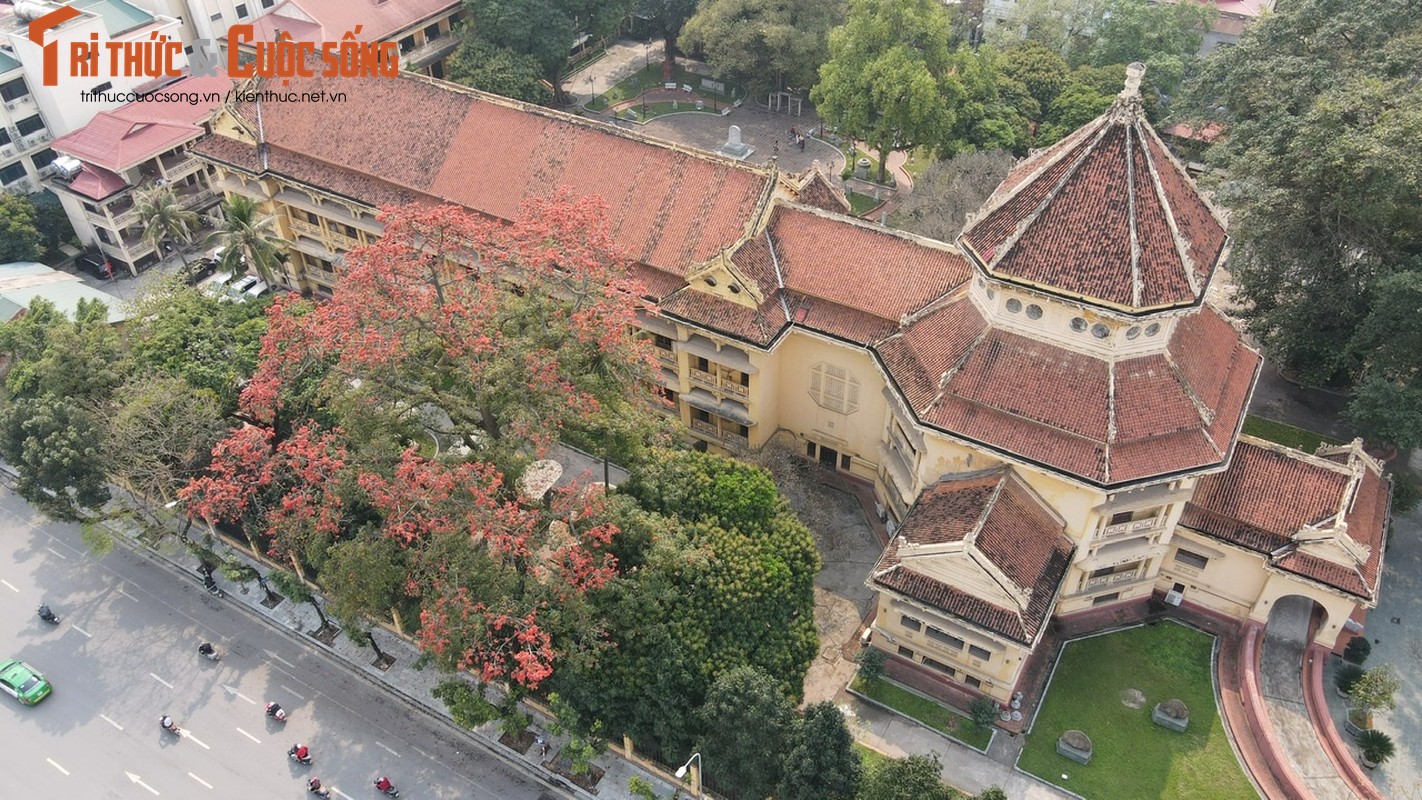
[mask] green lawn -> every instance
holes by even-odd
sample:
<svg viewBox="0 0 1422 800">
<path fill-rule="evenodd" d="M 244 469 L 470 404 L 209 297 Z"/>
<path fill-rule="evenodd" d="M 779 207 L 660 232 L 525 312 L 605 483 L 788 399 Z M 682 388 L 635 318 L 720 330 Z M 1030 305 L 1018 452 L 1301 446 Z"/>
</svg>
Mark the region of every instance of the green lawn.
<svg viewBox="0 0 1422 800">
<path fill-rule="evenodd" d="M 991 738 L 991 731 L 978 728 L 970 719 L 938 703 L 883 680 L 867 683 L 857 676 L 851 686 L 857 692 L 920 722 L 976 749 L 985 751 Z"/>
<path fill-rule="evenodd" d="M 1255 416 L 1247 416 L 1243 428 L 1243 433 L 1307 452 L 1312 454 L 1320 444 L 1336 445 L 1342 443 L 1322 434 L 1299 428 L 1283 423 Z"/>
<path fill-rule="evenodd" d="M 884 200 L 877 200 L 872 196 L 850 191 L 847 196 L 851 206 L 851 212 L 855 215 L 861 215 L 869 211 L 882 204 Z"/>
<path fill-rule="evenodd" d="M 662 87 L 662 61 L 656 58 L 654 53 L 651 63 L 611 87 L 594 84 L 579 89 L 589 88 L 598 92 L 597 96 L 586 104 L 587 108 L 594 111 L 602 111 L 613 105 L 638 97 L 643 91 Z M 721 109 L 738 99 L 744 97 L 744 92 L 738 85 L 727 84 L 727 93 L 716 93 L 702 88 L 701 83 L 704 76 L 688 71 L 677 65 L 674 80 L 679 85 L 692 85 L 700 97 L 706 100 L 707 109 L 713 109 L 713 100 Z M 680 103 L 684 107 L 690 105 L 694 108 L 694 99 L 689 103 Z"/>
<path fill-rule="evenodd" d="M 936 160 L 932 158 L 932 153 L 930 149 L 925 147 L 920 147 L 909 151 L 907 160 L 904 166 L 904 171 L 915 178 L 925 169 Z"/>
<path fill-rule="evenodd" d="M 1212 636 L 1176 624 L 1163 623 L 1072 642 L 1065 650 L 1018 765 L 1022 769 L 1092 800 L 1115 800 L 1119 798 L 1159 798 L 1165 800 L 1233 800 L 1256 796 L 1228 741 L 1216 708 L 1211 679 Z M 1155 704 L 1174 697 L 1183 700 L 1190 711 L 1189 730 L 1183 734 L 1159 727 L 1150 720 Z M 1093 742 L 1093 760 L 1085 767 L 1055 753 L 1057 737 L 1072 728 L 1084 731 Z M 1134 710 L 1122 702 L 1122 692 L 1136 688 L 1147 698 L 1143 707 Z"/>
<path fill-rule="evenodd" d="M 888 761 L 889 757 L 884 755 L 857 742 L 853 744 L 854 749 L 859 753 L 863 765 L 866 772 L 874 766 L 881 762 Z"/>
</svg>

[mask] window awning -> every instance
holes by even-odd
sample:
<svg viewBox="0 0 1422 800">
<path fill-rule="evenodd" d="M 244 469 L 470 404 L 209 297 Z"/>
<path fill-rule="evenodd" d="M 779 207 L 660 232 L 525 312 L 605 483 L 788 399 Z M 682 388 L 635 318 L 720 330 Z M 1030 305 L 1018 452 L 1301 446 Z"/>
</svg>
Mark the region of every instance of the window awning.
<svg viewBox="0 0 1422 800">
<path fill-rule="evenodd" d="M 730 347 L 719 349 L 713 341 L 698 335 L 693 335 L 689 340 L 677 343 L 678 348 L 717 363 L 750 374 L 758 373 L 758 369 L 751 364 L 748 354 L 738 348 Z"/>
<path fill-rule="evenodd" d="M 657 379 L 661 386 L 674 390 L 679 390 L 680 384 L 680 379 L 678 374 L 673 370 L 663 368 L 658 372 Z"/>
<path fill-rule="evenodd" d="M 274 199 L 300 209 L 306 210 L 375 234 L 382 234 L 384 230 L 383 224 L 371 218 L 354 215 L 339 205 L 317 201 L 310 198 L 301 191 L 286 189 L 277 193 Z"/>
<path fill-rule="evenodd" d="M 1133 540 L 1108 544 L 1097 550 L 1095 554 L 1086 559 L 1084 565 L 1096 569 L 1114 566 L 1144 559 L 1163 549 L 1160 545 L 1154 544 L 1147 538 L 1138 538 Z"/>
<path fill-rule="evenodd" d="M 652 315 L 643 310 L 637 310 L 636 317 L 638 326 L 649 331 L 675 340 L 677 336 L 677 330 L 675 325 L 664 318 Z"/>
<path fill-rule="evenodd" d="M 709 392 L 699 388 L 695 388 L 682 396 L 688 404 L 707 412 L 731 421 L 748 426 L 752 426 L 756 424 L 750 417 L 745 406 L 737 402 L 729 400 L 719 401 Z"/>
<path fill-rule="evenodd" d="M 328 261 L 333 260 L 333 253 L 322 244 L 308 237 L 302 236 L 297 236 L 288 243 L 291 248 L 303 253 Z"/>
</svg>

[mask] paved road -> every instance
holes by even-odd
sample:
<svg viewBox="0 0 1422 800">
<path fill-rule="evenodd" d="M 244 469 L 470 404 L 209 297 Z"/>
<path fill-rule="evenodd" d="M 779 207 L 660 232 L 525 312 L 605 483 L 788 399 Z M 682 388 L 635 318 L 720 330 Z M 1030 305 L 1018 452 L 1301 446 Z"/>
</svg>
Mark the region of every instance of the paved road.
<svg viewBox="0 0 1422 800">
<path fill-rule="evenodd" d="M 230 603 L 207 595 L 194 575 L 190 581 L 120 548 L 98 560 L 85 550 L 76 527 L 44 521 L 9 490 L 0 490 L 0 657 L 19 657 L 43 670 L 55 685 L 54 695 L 30 709 L 0 695 L 0 741 L 4 742 L 6 796 L 140 799 L 158 797 L 250 798 L 305 798 L 305 779 L 314 773 L 336 789 L 332 797 L 375 797 L 371 779 L 383 771 L 411 798 L 538 799 L 549 797 L 531 782 L 460 741 L 441 738 L 440 728 L 315 650 L 273 631 Z M 284 753 L 298 739 L 311 745 L 316 763 L 310 768 L 290 764 Z M 285 728 L 264 718 L 262 702 L 277 699 L 292 715 Z M 42 598 L 65 618 L 57 628 L 39 621 L 33 611 Z M 218 664 L 198 658 L 194 648 L 203 638 L 215 642 L 225 658 Z M 157 716 L 170 712 L 185 732 L 179 740 L 158 729 Z"/>
</svg>

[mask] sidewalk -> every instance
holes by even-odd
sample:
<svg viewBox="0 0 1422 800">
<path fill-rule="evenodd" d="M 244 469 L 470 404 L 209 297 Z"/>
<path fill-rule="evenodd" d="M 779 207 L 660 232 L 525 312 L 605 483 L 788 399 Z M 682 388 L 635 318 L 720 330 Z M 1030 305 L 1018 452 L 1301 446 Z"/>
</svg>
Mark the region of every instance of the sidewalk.
<svg viewBox="0 0 1422 800">
<path fill-rule="evenodd" d="M 500 744 L 497 720 L 472 731 L 454 724 L 443 703 L 430 694 L 439 683 L 460 678 L 431 668 L 416 668 L 421 653 L 411 643 L 382 628 L 374 631 L 382 651 L 396 659 L 384 672 L 373 666 L 376 657 L 371 649 L 359 646 L 342 634 L 326 647 L 308 635 L 320 628 L 320 621 L 310 603 L 296 603 L 286 598 L 270 610 L 262 602 L 264 593 L 253 584 L 235 585 L 219 577 L 218 584 L 227 593 L 224 602 L 263 618 L 272 628 L 280 630 L 312 650 L 323 651 L 355 673 L 404 700 L 414 712 L 423 713 L 446 726 L 449 736 L 461 736 L 549 790 L 538 799 L 557 797 L 590 800 L 594 796 L 540 765 L 538 747 L 532 744 L 526 752 L 518 753 Z M 634 800 L 627 787 L 631 776 L 640 776 L 650 782 L 659 797 L 669 797 L 678 788 L 622 758 L 611 749 L 621 743 L 611 741 L 609 750 L 592 763 L 605 771 L 595 790 L 599 800 Z M 165 537 L 156 549 L 135 540 L 135 530 L 119 530 L 111 523 L 105 523 L 118 537 L 130 543 L 136 552 L 146 552 L 193 580 L 199 563 L 174 536 Z M 547 734 L 548 720 L 526 704 L 523 710 L 533 718 L 532 730 L 549 736 L 549 759 L 556 759 L 566 738 Z M 264 575 L 271 571 L 270 565 L 252 558 L 248 553 L 219 541 L 215 549 L 226 558 L 257 568 Z M 227 643 L 217 641 L 219 652 L 227 650 Z"/>
</svg>

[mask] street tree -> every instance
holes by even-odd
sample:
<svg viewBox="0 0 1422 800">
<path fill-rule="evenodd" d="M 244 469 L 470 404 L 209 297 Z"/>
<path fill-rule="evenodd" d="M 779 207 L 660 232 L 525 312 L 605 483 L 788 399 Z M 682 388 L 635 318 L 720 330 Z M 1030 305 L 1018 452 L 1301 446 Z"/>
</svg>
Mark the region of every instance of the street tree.
<svg viewBox="0 0 1422 800">
<path fill-rule="evenodd" d="M 232 274 L 243 274 L 250 268 L 269 285 L 280 283 L 287 243 L 277 233 L 275 216 L 263 214 L 252 200 L 242 195 L 235 195 L 222 203 L 223 222 L 207 239 L 207 246 L 217 245 L 225 248 L 219 260 L 221 269 Z"/>
<path fill-rule="evenodd" d="M 66 521 L 83 521 L 96 517 L 110 498 L 106 477 L 102 421 L 90 410 L 74 399 L 50 395 L 24 397 L 8 402 L 0 411 L 0 455 L 20 473 L 17 490 L 21 496 L 53 518 Z"/>
<path fill-rule="evenodd" d="M 863 766 L 842 712 L 831 701 L 823 701 L 809 706 L 791 738 L 779 790 L 776 794 L 777 800 L 856 800 L 863 777 Z"/>
<path fill-rule="evenodd" d="M 1422 129 L 1422 48 L 1422 18 L 1408 2 L 1372 0 L 1348 4 L 1325 0 L 1302 0 L 1284 5 L 1249 28 L 1236 46 L 1214 50 L 1173 106 L 1198 128 L 1207 120 L 1222 123 L 1229 130 L 1209 149 L 1210 162 L 1229 169 L 1230 181 L 1221 186 L 1220 201 L 1233 210 L 1231 272 L 1237 282 L 1249 330 L 1290 375 L 1306 383 L 1343 385 L 1358 380 L 1370 358 L 1359 350 L 1354 336 L 1381 296 L 1374 289 L 1384 277 L 1412 269 L 1422 252 L 1422 160 L 1416 159 L 1416 132 Z M 1386 429 L 1377 418 L 1380 384 L 1362 393 L 1378 430 Z M 1410 416 L 1414 403 L 1402 403 L 1398 411 Z"/>
<path fill-rule="evenodd" d="M 896 759 L 885 759 L 876 763 L 868 770 L 857 800 L 955 800 L 956 793 L 942 782 L 941 775 L 942 766 L 937 754 L 919 755 Z"/>
<path fill-rule="evenodd" d="M 458 47 L 446 62 L 446 79 L 477 89 L 526 102 L 545 105 L 552 100 L 553 93 L 544 81 L 542 64 L 533 56 L 496 45 L 471 31 L 463 39 Z"/>
<path fill-rule="evenodd" d="M 634 0 L 632 11 L 634 15 L 650 21 L 653 29 L 662 36 L 664 44 L 664 55 L 662 75 L 664 81 L 673 81 L 678 39 L 685 24 L 698 9 L 698 0 Z"/>
<path fill-rule="evenodd" d="M 153 185 L 137 192 L 134 208 L 136 216 L 143 228 L 143 240 L 154 247 L 160 257 L 169 248 L 177 251 L 184 267 L 187 263 L 186 248 L 191 245 L 193 236 L 200 225 L 200 215 L 184 206 L 171 186 Z"/>
<path fill-rule="evenodd" d="M 828 32 L 845 21 L 846 5 L 842 0 L 703 0 L 681 30 L 684 49 L 699 51 L 717 74 L 745 85 L 752 96 L 761 96 L 772 91 L 809 89 L 817 82 L 821 65 L 829 59 Z"/>
<path fill-rule="evenodd" d="M 879 182 L 885 181 L 887 156 L 892 152 L 905 151 L 923 143 L 931 143 L 955 123 L 955 109 L 966 94 L 961 83 L 951 72 L 948 11 L 936 0 L 852 0 L 846 24 L 831 32 L 829 43 L 830 59 L 820 68 L 820 81 L 810 94 L 823 118 L 879 155 Z"/>
<path fill-rule="evenodd" d="M 37 224 L 37 211 L 29 197 L 18 193 L 0 192 L 0 263 L 19 261 L 35 261 L 44 254 L 40 231 Z"/>
<path fill-rule="evenodd" d="M 10 398 L 35 398 L 48 395 L 87 403 L 104 400 L 124 379 L 124 365 L 118 333 L 108 324 L 108 307 L 99 301 L 80 300 L 72 320 L 45 299 L 38 298 L 31 302 L 29 313 L 0 326 L 0 352 L 8 357 L 4 375 L 5 393 Z"/>
<path fill-rule="evenodd" d="M 369 527 L 361 529 L 352 537 L 335 542 L 329 550 L 321 570 L 323 584 L 329 587 L 330 598 L 328 609 L 349 631 L 361 627 L 369 619 L 389 618 L 399 630 L 404 628 L 398 609 L 409 573 L 404 550 L 397 541 Z"/>
<path fill-rule="evenodd" d="M 913 191 L 890 218 L 888 223 L 893 227 L 948 242 L 954 241 L 966 223 L 967 215 L 979 209 L 1005 177 L 1015 161 L 1007 152 L 998 150 L 961 153 L 948 160 L 932 163 L 916 177 Z"/>
<path fill-rule="evenodd" d="M 704 730 L 697 750 L 703 754 L 709 772 L 716 780 L 746 797 L 765 798 L 774 792 L 781 780 L 785 759 L 796 722 L 794 707 L 783 693 L 777 680 L 754 666 L 738 666 L 718 675 L 696 715 Z"/>
<path fill-rule="evenodd" d="M 631 0 L 464 0 L 464 6 L 469 15 L 469 30 L 491 44 L 535 58 L 541 66 L 543 76 L 553 88 L 555 103 L 566 104 L 567 98 L 562 86 L 571 51 L 583 34 L 596 41 L 612 33 L 631 7 Z"/>
</svg>

